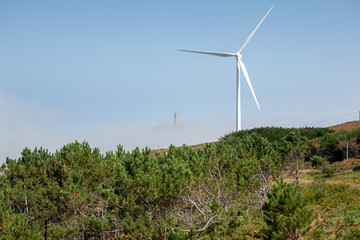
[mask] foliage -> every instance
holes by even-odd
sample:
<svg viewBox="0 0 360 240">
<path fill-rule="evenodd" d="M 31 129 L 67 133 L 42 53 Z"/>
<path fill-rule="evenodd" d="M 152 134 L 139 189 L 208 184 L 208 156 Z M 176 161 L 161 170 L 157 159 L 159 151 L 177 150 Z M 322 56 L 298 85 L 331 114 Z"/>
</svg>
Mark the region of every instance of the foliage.
<svg viewBox="0 0 360 240">
<path fill-rule="evenodd" d="M 120 145 L 115 153 L 111 152 L 101 155 L 97 148 L 93 149 L 86 142 L 82 143 L 77 142 L 66 145 L 54 154 L 50 154 L 45 149 L 23 150 L 21 159 L 15 160 L 8 159 L 2 169 L 3 173 L 2 178 L 1 193 L 7 195 L 7 210 L 3 209 L 0 213 L 24 220 L 27 225 L 19 225 L 46 238 L 73 238 L 94 236 L 95 237 L 112 237 L 125 236 L 137 238 L 158 238 L 180 236 L 186 237 L 203 234 L 211 236 L 239 234 L 235 231 L 228 231 L 226 226 L 238 226 L 241 206 L 250 201 L 256 205 L 258 193 L 257 189 L 264 184 L 268 184 L 268 176 L 278 174 L 280 167 L 279 157 L 267 140 L 255 135 L 242 141 L 235 148 L 221 143 L 208 145 L 196 151 L 189 147 L 176 148 L 171 145 L 168 151 L 161 154 L 152 155 L 149 149 L 137 149 L 126 153 Z M 11 227 L 4 224 L 3 231 L 10 231 Z"/>
<path fill-rule="evenodd" d="M 303 188 L 303 194 L 310 202 L 315 209 L 315 214 L 318 218 L 314 221 L 317 229 L 312 229 L 311 235 L 312 235 L 314 239 L 358 239 L 356 238 L 351 238 L 351 234 L 356 234 L 356 228 L 359 229 L 360 219 L 360 192 L 359 188 L 354 188 L 342 183 L 330 184 L 325 182 L 324 178 L 319 178 L 308 186 Z M 348 177 L 343 178 L 352 181 L 352 179 L 358 178 L 359 174 L 354 175 L 349 173 L 350 180 Z M 338 177 L 334 176 L 325 180 L 332 182 L 337 181 Z"/>
<path fill-rule="evenodd" d="M 170 146 L 168 150 L 154 153 L 147 148 L 126 152 L 121 145 L 115 150 L 102 155 L 98 148 L 91 148 L 87 142 L 71 142 L 52 154 L 43 148 L 23 149 L 20 159 L 7 159 L 0 171 L 0 239 L 147 239 L 152 238 L 187 239 L 192 238 L 215 239 L 231 239 L 264 238 L 271 236 L 282 236 L 294 231 L 273 230 L 275 226 L 288 226 L 301 230 L 305 228 L 306 214 L 281 215 L 281 212 L 301 211 L 306 208 L 306 201 L 301 195 L 298 188 L 280 182 L 269 195 L 273 179 L 278 179 L 284 171 L 295 172 L 297 177 L 306 160 L 314 165 L 323 164 L 323 174 L 318 173 L 318 178 L 328 174 L 328 179 L 334 178 L 336 172 L 324 159 L 336 159 L 335 155 L 339 150 L 343 156 L 343 139 L 353 139 L 355 150 L 358 131 L 347 133 L 338 133 L 324 128 L 308 128 L 292 129 L 271 127 L 241 131 L 224 136 L 219 142 L 195 148 L 184 146 L 180 147 Z M 340 190 L 342 186 L 332 188 L 323 182 L 316 185 L 302 186 L 303 195 L 312 202 L 330 209 L 336 208 L 338 202 L 349 206 L 345 192 Z M 344 224 L 337 228 L 342 237 L 356 237 L 358 233 L 354 227 L 359 221 L 356 215 L 360 210 L 355 209 L 347 220 L 339 213 Z M 268 210 L 264 205 L 281 200 L 294 202 L 285 208 Z M 320 221 L 310 233 L 313 238 L 327 235 Z M 276 225 L 270 223 L 267 217 L 271 215 L 282 216 Z M 333 194 L 337 202 L 329 203 L 331 198 L 329 193 Z M 290 218 L 295 216 L 301 216 L 300 220 Z M 338 219 L 331 214 L 330 218 Z"/>
<path fill-rule="evenodd" d="M 26 218 L 21 214 L 16 213 L 10 206 L 10 202 L 8 197 L 4 197 L 4 195 L 1 191 L 0 196 L 0 239 L 37 239 L 41 238 L 41 234 L 38 228 L 30 225 L 26 220 Z"/>
<path fill-rule="evenodd" d="M 267 193 L 269 200 L 263 205 L 264 219 L 267 225 L 265 231 L 269 239 L 298 239 L 300 235 L 306 233 L 310 229 L 309 224 L 312 222 L 313 218 L 312 210 L 309 209 L 308 204 L 308 200 L 302 196 L 297 187 L 294 188 L 290 185 L 283 182 L 283 178 L 272 187 L 271 192 Z"/>
<path fill-rule="evenodd" d="M 321 157 L 317 155 L 315 155 L 311 157 L 310 160 L 311 166 L 315 168 L 321 167 L 325 165 L 327 163 L 325 158 Z"/>
<path fill-rule="evenodd" d="M 245 138 L 250 135 L 254 133 L 258 134 L 272 142 L 279 141 L 292 132 L 301 139 L 312 139 L 321 137 L 330 133 L 332 133 L 335 131 L 325 128 L 313 128 L 309 127 L 303 128 L 292 128 L 272 127 L 264 127 L 260 128 L 256 128 L 249 130 L 244 130 L 232 133 L 224 136 L 220 139 L 230 144 L 238 139 Z"/>
<path fill-rule="evenodd" d="M 324 164 L 322 169 L 321 171 L 324 175 L 325 173 L 327 177 L 329 177 L 333 175 L 337 172 L 338 168 L 336 165 L 330 164 L 326 163 L 328 164 Z"/>
</svg>

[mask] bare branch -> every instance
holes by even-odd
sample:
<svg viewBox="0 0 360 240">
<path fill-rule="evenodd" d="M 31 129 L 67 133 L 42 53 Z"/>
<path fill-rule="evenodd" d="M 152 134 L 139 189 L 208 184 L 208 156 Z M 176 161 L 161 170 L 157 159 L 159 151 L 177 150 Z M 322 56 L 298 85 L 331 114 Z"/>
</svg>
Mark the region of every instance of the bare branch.
<svg viewBox="0 0 360 240">
<path fill-rule="evenodd" d="M 196 230 L 194 231 L 197 232 L 201 232 L 206 230 L 210 224 L 210 223 L 214 224 L 225 221 L 229 221 L 231 219 L 236 218 L 238 217 L 233 216 L 226 219 L 220 219 L 218 215 L 215 215 L 211 217 L 207 222 L 203 228 Z M 215 217 L 216 219 L 217 217 L 218 221 L 213 222 L 212 221 Z M 182 230 L 185 232 L 189 232 L 192 230 Z"/>
</svg>

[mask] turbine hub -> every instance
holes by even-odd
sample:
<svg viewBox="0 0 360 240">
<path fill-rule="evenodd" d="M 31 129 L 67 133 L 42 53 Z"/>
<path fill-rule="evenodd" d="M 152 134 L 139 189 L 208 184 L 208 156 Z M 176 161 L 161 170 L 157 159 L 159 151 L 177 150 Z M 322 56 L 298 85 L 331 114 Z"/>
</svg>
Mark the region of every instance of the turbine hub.
<svg viewBox="0 0 360 240">
<path fill-rule="evenodd" d="M 234 54 L 236 55 L 236 58 L 241 59 L 242 59 L 242 55 L 239 53 Z"/>
</svg>

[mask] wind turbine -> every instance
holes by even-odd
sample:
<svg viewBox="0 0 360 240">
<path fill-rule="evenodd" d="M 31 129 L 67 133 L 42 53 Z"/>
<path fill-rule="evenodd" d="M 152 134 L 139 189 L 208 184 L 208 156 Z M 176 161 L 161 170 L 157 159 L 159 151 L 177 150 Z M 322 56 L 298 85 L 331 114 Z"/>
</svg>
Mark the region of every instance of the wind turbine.
<svg viewBox="0 0 360 240">
<path fill-rule="evenodd" d="M 274 6 L 273 4 L 271 7 L 252 32 L 248 37 L 243 45 L 238 52 L 234 53 L 216 52 L 203 51 L 187 50 L 183 50 L 179 49 L 179 52 L 180 51 L 205 54 L 223 57 L 235 57 L 236 59 L 236 64 L 237 70 L 236 74 L 237 86 L 236 111 L 236 131 L 242 130 L 241 129 L 241 122 L 240 99 L 240 73 L 242 68 L 243 73 L 251 91 L 256 103 L 259 110 L 261 110 L 255 94 L 247 71 L 245 66 L 242 60 L 242 56 L 241 53 L 242 51 L 251 39 L 257 30 L 270 12 Z"/>
</svg>

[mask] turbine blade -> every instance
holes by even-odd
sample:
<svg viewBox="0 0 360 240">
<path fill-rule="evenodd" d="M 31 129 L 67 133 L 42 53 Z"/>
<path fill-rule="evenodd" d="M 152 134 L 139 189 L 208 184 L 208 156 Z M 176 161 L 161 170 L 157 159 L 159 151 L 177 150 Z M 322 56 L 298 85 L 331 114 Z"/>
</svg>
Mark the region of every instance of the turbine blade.
<svg viewBox="0 0 360 240">
<path fill-rule="evenodd" d="M 216 52 L 202 51 L 187 50 L 183 50 L 179 49 L 178 51 L 188 52 L 197 53 L 212 55 L 224 57 L 228 57 L 235 56 L 235 54 L 233 53 Z"/>
<path fill-rule="evenodd" d="M 238 61 L 239 61 L 241 68 L 242 69 L 247 82 L 254 98 L 259 110 L 261 110 L 255 94 L 250 80 L 245 66 L 243 62 L 239 59 Z"/>
<path fill-rule="evenodd" d="M 268 11 L 266 14 L 258 24 L 252 32 L 248 37 L 245 42 L 241 48 L 238 52 L 238 53 L 242 53 L 241 52 L 245 47 L 253 36 L 254 34 L 260 26 L 270 12 L 274 6 L 273 4 L 272 6 Z"/>
</svg>

